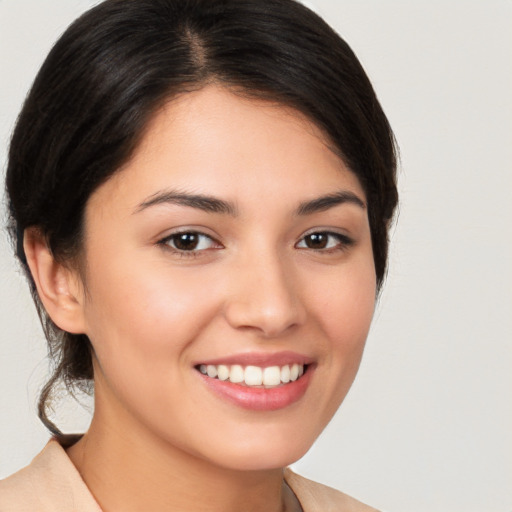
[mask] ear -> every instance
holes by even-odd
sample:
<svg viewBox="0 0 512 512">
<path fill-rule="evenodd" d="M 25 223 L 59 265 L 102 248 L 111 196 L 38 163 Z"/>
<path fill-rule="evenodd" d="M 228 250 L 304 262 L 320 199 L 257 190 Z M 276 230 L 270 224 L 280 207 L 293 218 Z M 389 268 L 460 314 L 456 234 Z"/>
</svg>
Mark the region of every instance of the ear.
<svg viewBox="0 0 512 512">
<path fill-rule="evenodd" d="M 37 228 L 32 227 L 25 230 L 23 242 L 26 258 L 40 298 L 46 311 L 54 323 L 61 329 L 70 333 L 80 334 L 85 332 L 84 305 L 84 294 L 82 282 L 77 272 L 72 270 L 55 259 L 47 245 L 45 238 Z"/>
</svg>

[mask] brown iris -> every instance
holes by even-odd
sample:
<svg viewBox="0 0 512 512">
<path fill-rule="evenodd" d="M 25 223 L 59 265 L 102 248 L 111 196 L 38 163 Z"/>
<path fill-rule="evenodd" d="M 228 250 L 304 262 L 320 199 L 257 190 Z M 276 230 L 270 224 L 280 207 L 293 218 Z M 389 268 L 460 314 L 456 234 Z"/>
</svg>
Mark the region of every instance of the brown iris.
<svg viewBox="0 0 512 512">
<path fill-rule="evenodd" d="M 309 235 L 304 238 L 306 246 L 311 249 L 323 249 L 327 247 L 329 236 L 327 233 L 314 233 Z"/>
<path fill-rule="evenodd" d="M 173 243 L 176 249 L 186 251 L 190 251 L 196 249 L 198 245 L 199 241 L 199 233 L 188 232 L 184 233 L 177 234 L 172 237 Z"/>
</svg>

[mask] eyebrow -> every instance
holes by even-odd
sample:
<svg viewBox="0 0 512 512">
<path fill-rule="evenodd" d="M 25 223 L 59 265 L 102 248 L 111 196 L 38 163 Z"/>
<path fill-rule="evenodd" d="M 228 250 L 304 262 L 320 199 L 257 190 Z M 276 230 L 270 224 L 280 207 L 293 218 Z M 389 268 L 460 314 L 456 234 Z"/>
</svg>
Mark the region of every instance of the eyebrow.
<svg viewBox="0 0 512 512">
<path fill-rule="evenodd" d="M 336 206 L 347 203 L 355 205 L 363 209 L 367 209 L 365 204 L 355 193 L 348 191 L 339 191 L 339 192 L 319 197 L 312 200 L 301 203 L 297 210 L 297 215 L 301 216 L 310 215 L 314 213 L 325 211 Z"/>
<path fill-rule="evenodd" d="M 226 214 L 232 216 L 237 216 L 237 209 L 233 203 L 210 196 L 201 194 L 193 194 L 176 191 L 165 190 L 157 193 L 151 196 L 144 201 L 135 209 L 135 214 L 153 206 L 163 204 L 172 204 L 190 207 L 205 211 L 204 212 Z"/>
<path fill-rule="evenodd" d="M 205 211 L 206 212 L 224 214 L 235 217 L 239 214 L 234 203 L 211 196 L 200 194 L 194 194 L 169 190 L 165 190 L 152 195 L 145 200 L 136 208 L 134 213 L 138 213 L 151 207 L 156 205 L 167 204 L 172 204 L 189 207 Z M 367 208 L 365 204 L 355 193 L 348 191 L 340 191 L 336 193 L 329 194 L 307 201 L 300 203 L 295 215 L 304 216 L 323 211 L 345 203 L 354 204 L 363 209 Z"/>
</svg>

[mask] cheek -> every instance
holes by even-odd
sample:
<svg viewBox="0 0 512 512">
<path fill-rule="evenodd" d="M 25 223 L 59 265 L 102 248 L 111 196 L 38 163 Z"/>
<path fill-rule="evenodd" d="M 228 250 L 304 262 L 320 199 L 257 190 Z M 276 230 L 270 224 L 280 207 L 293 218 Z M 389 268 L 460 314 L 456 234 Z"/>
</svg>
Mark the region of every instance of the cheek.
<svg viewBox="0 0 512 512">
<path fill-rule="evenodd" d="M 89 285 L 91 298 L 86 305 L 86 316 L 89 336 L 101 363 L 107 359 L 115 361 L 121 353 L 124 359 L 133 359 L 135 367 L 150 366 L 164 362 L 164 356 L 172 352 L 182 357 L 185 349 L 194 339 L 204 323 L 215 314 L 215 301 L 204 291 L 204 279 L 187 279 L 186 275 L 176 273 L 157 265 L 149 265 L 142 269 L 139 264 L 136 271 L 118 266 L 117 269 L 104 272 L 99 271 L 94 274 L 94 279 Z M 196 311 L 202 314 L 190 315 L 190 311 Z"/>
<path fill-rule="evenodd" d="M 115 271 L 94 274 L 94 281 L 89 283 L 91 299 L 87 304 L 88 333 L 96 355 L 95 381 L 97 402 L 101 404 L 108 403 L 108 408 L 122 415 L 125 408 L 143 423 L 152 422 L 153 428 L 170 424 L 175 410 L 179 410 L 186 405 L 182 401 L 181 387 L 190 380 L 190 350 L 206 322 L 210 321 L 216 310 L 215 301 L 204 291 L 204 279 L 191 280 L 160 265 L 148 265 L 143 268 L 139 265 L 136 272 L 128 273 L 119 265 Z M 161 436 L 167 435 L 162 429 Z M 198 314 L 191 315 L 192 310 Z"/>
<path fill-rule="evenodd" d="M 372 259 L 360 265 L 356 265 L 332 279 L 326 289 L 325 293 L 317 294 L 316 309 L 324 340 L 329 344 L 326 351 L 326 367 L 330 372 L 330 382 L 333 387 L 332 394 L 343 397 L 352 383 L 358 369 L 373 316 L 375 305 L 376 287 L 375 274 Z"/>
<path fill-rule="evenodd" d="M 348 346 L 364 344 L 374 312 L 376 292 L 376 283 L 373 262 L 371 264 L 359 265 L 347 270 L 332 278 L 324 288 L 325 292 L 316 294 L 318 313 L 322 320 L 322 325 L 330 340 L 336 345 Z"/>
</svg>

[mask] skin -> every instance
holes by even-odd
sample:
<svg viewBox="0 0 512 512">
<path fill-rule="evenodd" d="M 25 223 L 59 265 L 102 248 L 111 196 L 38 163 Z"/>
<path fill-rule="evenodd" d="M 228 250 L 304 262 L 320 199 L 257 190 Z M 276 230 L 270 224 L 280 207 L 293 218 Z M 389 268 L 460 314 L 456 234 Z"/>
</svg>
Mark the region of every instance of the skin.
<svg viewBox="0 0 512 512">
<path fill-rule="evenodd" d="M 84 278 L 53 261 L 36 235 L 27 237 L 25 247 L 42 299 L 56 324 L 70 331 L 86 333 L 94 347 L 95 411 L 89 432 L 67 452 L 105 512 L 118 510 L 275 511 L 298 507 L 293 495 L 283 483 L 282 468 L 304 455 L 337 410 L 356 375 L 373 313 L 376 292 L 374 264 L 364 191 L 355 176 L 328 147 L 322 133 L 299 113 L 283 107 L 243 98 L 214 85 L 170 101 L 155 115 L 132 159 L 92 195 L 85 210 Z M 198 362 L 249 353 L 297 352 L 315 361 L 306 394 L 293 404 L 274 411 L 249 411 L 212 393 L 195 367 Z M 159 193 L 171 191 L 210 195 L 230 203 L 237 214 L 207 212 L 197 208 L 164 202 L 141 208 Z M 342 191 L 358 196 L 363 206 L 347 201 L 309 214 L 296 215 L 299 204 Z M 178 230 L 204 232 L 199 249 L 186 254 L 161 241 Z M 311 232 L 336 232 L 346 238 L 329 235 L 326 249 L 309 248 L 306 242 Z"/>
</svg>

